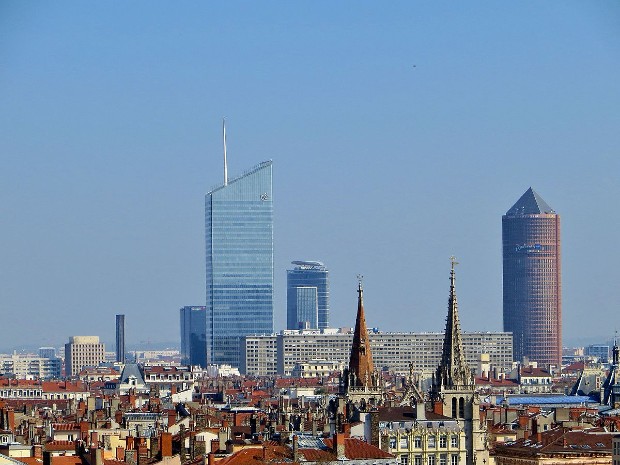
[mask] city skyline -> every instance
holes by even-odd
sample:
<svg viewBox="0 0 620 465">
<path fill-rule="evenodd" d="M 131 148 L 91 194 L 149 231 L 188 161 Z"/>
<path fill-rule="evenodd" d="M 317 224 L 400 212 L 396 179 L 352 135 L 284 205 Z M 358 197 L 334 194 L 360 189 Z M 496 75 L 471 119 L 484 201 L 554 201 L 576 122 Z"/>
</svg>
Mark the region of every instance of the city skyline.
<svg viewBox="0 0 620 465">
<path fill-rule="evenodd" d="M 349 290 L 357 274 L 365 275 L 367 324 L 384 330 L 441 331 L 435 314 L 444 312 L 446 258 L 454 254 L 460 260 L 459 301 L 468 311 L 460 317 L 463 330 L 500 330 L 502 326 L 502 263 L 500 214 L 531 184 L 563 215 L 563 340 L 593 343 L 611 340 L 616 323 L 614 265 L 620 254 L 613 245 L 620 230 L 620 213 L 606 204 L 620 195 L 615 173 L 619 172 L 620 45 L 617 26 L 620 8 L 615 2 L 500 5 L 412 5 L 402 1 L 384 5 L 318 2 L 304 6 L 283 3 L 168 6 L 144 2 L 127 5 L 7 3 L 0 18 L 1 55 L 0 192 L 3 226 L 0 230 L 0 306 L 7 347 L 60 345 L 72 334 L 92 334 L 81 326 L 92 322 L 109 347 L 114 340 L 113 315 L 123 313 L 131 322 L 124 336 L 133 344 L 178 340 L 177 311 L 183 304 L 204 304 L 204 193 L 222 177 L 221 118 L 227 117 L 229 168 L 232 176 L 261 160 L 274 159 L 274 330 L 286 326 L 286 269 L 291 260 L 304 256 L 330 264 L 330 327 L 348 326 Z M 36 321 L 42 329 L 24 333 L 24 321 Z"/>
</svg>

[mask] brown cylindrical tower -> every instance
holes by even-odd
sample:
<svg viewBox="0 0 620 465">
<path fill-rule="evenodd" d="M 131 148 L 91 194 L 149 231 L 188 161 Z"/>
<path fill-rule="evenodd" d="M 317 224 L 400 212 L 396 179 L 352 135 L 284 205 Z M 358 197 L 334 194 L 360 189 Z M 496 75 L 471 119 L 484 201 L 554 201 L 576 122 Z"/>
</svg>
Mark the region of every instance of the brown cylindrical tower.
<svg viewBox="0 0 620 465">
<path fill-rule="evenodd" d="M 561 289 L 560 216 L 530 187 L 508 212 L 502 218 L 503 270 L 503 313 L 504 331 L 513 332 L 513 351 L 515 361 L 522 361 L 524 356 L 545 366 L 554 365 L 560 367 L 562 354 Z"/>
</svg>

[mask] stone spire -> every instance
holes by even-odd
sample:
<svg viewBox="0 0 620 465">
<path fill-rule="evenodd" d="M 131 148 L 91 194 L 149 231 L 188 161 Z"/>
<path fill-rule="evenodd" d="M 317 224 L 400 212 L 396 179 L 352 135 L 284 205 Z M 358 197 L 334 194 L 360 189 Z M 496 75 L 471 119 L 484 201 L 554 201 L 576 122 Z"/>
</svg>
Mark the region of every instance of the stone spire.
<svg viewBox="0 0 620 465">
<path fill-rule="evenodd" d="M 354 387 L 371 387 L 374 373 L 374 369 L 364 311 L 363 302 L 363 291 L 361 277 L 358 286 L 358 307 L 354 334 L 349 364 L 349 386 Z"/>
<path fill-rule="evenodd" d="M 457 263 L 455 257 L 451 257 L 450 290 L 448 305 L 448 314 L 446 320 L 446 325 L 441 363 L 437 369 L 435 377 L 435 382 L 438 388 L 457 389 L 473 388 L 473 376 L 472 371 L 465 359 L 463 348 L 455 286 L 455 266 Z"/>
</svg>

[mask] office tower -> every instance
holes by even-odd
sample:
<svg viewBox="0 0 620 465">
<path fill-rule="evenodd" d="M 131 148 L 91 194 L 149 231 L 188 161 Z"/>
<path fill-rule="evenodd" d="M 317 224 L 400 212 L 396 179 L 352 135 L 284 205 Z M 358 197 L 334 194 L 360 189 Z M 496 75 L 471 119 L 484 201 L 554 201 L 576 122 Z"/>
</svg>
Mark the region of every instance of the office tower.
<svg viewBox="0 0 620 465">
<path fill-rule="evenodd" d="M 561 294 L 561 258 L 560 235 L 560 216 L 530 187 L 502 218 L 503 270 L 503 312 L 504 330 L 513 333 L 514 359 L 520 361 L 526 356 L 531 360 L 547 366 L 551 365 L 560 366 L 562 353 Z"/>
<path fill-rule="evenodd" d="M 39 357 L 42 358 L 46 358 L 51 359 L 56 358 L 56 349 L 53 347 L 41 347 L 38 349 Z"/>
<path fill-rule="evenodd" d="M 272 161 L 267 161 L 258 165 L 241 176 L 229 181 L 225 175 L 224 184 L 206 194 L 205 202 L 206 230 L 207 355 L 207 363 L 229 364 L 235 367 L 240 367 L 241 342 L 244 336 L 254 334 L 270 334 L 273 330 L 273 215 L 272 192 Z"/>
<path fill-rule="evenodd" d="M 86 367 L 96 367 L 105 361 L 105 345 L 99 342 L 99 336 L 73 336 L 68 343 L 65 344 L 65 373 L 67 377 L 77 376 L 82 369 Z"/>
<path fill-rule="evenodd" d="M 206 315 L 207 311 L 205 306 L 185 306 L 180 309 L 181 350 L 181 363 L 187 365 L 207 367 L 206 358 L 206 353 L 207 349 L 206 342 Z"/>
<path fill-rule="evenodd" d="M 125 315 L 121 314 L 117 314 L 116 317 L 116 362 L 125 363 L 126 359 L 125 354 Z"/>
<path fill-rule="evenodd" d="M 322 262 L 314 261 L 293 261 L 294 269 L 287 271 L 287 329 L 323 329 L 329 327 L 329 290 L 328 271 Z"/>
</svg>

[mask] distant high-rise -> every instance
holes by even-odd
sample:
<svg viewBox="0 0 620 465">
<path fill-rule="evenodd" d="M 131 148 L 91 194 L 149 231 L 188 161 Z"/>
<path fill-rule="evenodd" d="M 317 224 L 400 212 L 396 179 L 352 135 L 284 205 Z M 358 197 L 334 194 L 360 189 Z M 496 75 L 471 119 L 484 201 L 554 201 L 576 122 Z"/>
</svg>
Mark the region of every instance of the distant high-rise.
<svg viewBox="0 0 620 465">
<path fill-rule="evenodd" d="M 241 342 L 244 336 L 255 334 L 270 334 L 273 330 L 273 214 L 272 191 L 272 161 L 265 161 L 236 179 L 228 180 L 225 174 L 224 184 L 205 195 L 206 232 L 207 362 L 218 364 L 229 364 L 239 368 L 241 357 Z"/>
<path fill-rule="evenodd" d="M 206 353 L 207 349 L 206 340 L 206 315 L 207 311 L 205 306 L 186 306 L 180 309 L 181 348 L 181 363 L 194 366 L 206 367 Z"/>
<path fill-rule="evenodd" d="M 125 363 L 126 359 L 125 354 L 125 315 L 121 314 L 117 314 L 116 317 L 116 362 Z"/>
<path fill-rule="evenodd" d="M 524 356 L 541 364 L 560 366 L 562 354 L 561 277 L 560 216 L 530 187 L 502 218 L 503 268 L 503 312 L 504 330 L 513 333 L 514 355 L 515 360 L 522 360 Z"/>
<path fill-rule="evenodd" d="M 287 329 L 323 329 L 329 327 L 329 290 L 328 271 L 323 263 L 315 261 L 295 261 L 291 263 L 297 266 L 292 270 L 287 270 Z"/>
<path fill-rule="evenodd" d="M 51 359 L 56 358 L 56 349 L 53 347 L 41 347 L 38 349 L 39 357 L 42 358 L 46 358 Z"/>
<path fill-rule="evenodd" d="M 96 367 L 105 361 L 105 345 L 99 341 L 99 336 L 73 336 L 65 346 L 65 375 L 68 377 L 77 376 L 84 367 Z"/>
</svg>

